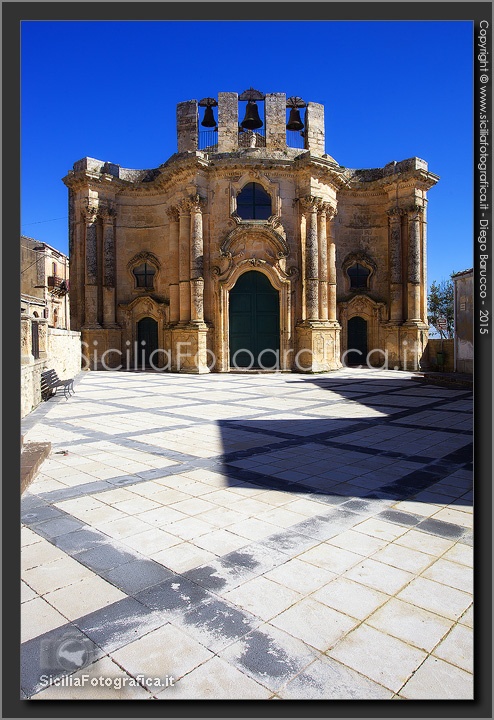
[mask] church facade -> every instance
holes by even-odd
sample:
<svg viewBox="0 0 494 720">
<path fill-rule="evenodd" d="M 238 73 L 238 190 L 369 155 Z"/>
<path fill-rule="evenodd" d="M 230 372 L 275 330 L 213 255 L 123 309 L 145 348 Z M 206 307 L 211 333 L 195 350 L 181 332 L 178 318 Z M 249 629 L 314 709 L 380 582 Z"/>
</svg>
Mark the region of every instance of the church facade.
<svg viewBox="0 0 494 720">
<path fill-rule="evenodd" d="M 64 180 L 69 192 L 69 249 L 71 269 L 71 327 L 82 330 L 87 365 L 93 369 L 154 367 L 164 370 L 194 373 L 257 369 L 323 373 L 352 364 L 417 370 L 428 340 L 426 282 L 426 228 L 427 192 L 438 180 L 421 158 L 411 158 L 375 169 L 357 170 L 341 167 L 325 150 L 324 106 L 280 93 L 262 93 L 251 88 L 243 93 L 219 92 L 217 97 L 183 102 L 177 106 L 178 151 L 157 169 L 133 170 L 87 157 L 77 162 Z"/>
</svg>

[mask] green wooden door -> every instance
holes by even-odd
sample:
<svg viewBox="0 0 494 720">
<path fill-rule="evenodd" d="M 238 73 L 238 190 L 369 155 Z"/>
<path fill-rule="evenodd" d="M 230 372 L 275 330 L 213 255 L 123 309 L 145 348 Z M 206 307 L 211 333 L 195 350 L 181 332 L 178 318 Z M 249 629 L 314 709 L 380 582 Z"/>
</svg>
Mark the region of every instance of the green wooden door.
<svg viewBox="0 0 494 720">
<path fill-rule="evenodd" d="M 144 317 L 137 324 L 137 348 L 138 356 L 137 361 L 138 367 L 150 367 L 150 362 L 149 358 L 152 352 L 158 348 L 158 324 L 152 317 Z M 156 366 L 158 359 L 155 354 L 152 359 Z"/>
<path fill-rule="evenodd" d="M 367 347 L 367 321 L 361 317 L 355 316 L 348 321 L 348 341 L 347 346 L 348 352 L 346 356 L 346 366 L 366 365 Z"/>
<path fill-rule="evenodd" d="M 250 271 L 240 276 L 236 284 L 230 292 L 229 303 L 229 325 L 230 367 L 247 368 L 249 367 L 271 369 L 277 368 L 280 343 L 279 313 L 279 293 L 271 284 L 265 274 L 255 271 Z"/>
</svg>

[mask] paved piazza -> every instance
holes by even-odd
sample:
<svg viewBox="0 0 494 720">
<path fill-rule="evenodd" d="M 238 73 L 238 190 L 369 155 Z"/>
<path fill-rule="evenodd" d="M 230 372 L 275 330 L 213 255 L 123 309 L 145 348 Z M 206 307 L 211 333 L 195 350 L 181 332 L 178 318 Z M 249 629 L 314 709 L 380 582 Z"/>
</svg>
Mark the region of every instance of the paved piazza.
<svg viewBox="0 0 494 720">
<path fill-rule="evenodd" d="M 38 699 L 472 699 L 472 392 L 420 383 L 405 372 L 347 369 L 324 375 L 268 374 L 183 375 L 154 373 L 86 372 L 77 377 L 75 397 L 50 399 L 24 419 L 25 442 L 51 441 L 53 450 L 22 499 L 22 697 Z"/>
</svg>

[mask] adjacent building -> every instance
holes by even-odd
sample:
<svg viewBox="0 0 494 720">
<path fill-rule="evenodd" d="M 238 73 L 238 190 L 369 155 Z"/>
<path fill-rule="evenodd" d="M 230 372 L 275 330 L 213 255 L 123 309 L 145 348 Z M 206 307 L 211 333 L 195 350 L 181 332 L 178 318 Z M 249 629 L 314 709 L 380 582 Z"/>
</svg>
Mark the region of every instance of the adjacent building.
<svg viewBox="0 0 494 720">
<path fill-rule="evenodd" d="M 63 253 L 47 244 L 26 236 L 22 235 L 20 239 L 21 249 L 21 313 L 29 315 L 35 319 L 41 318 L 47 320 L 49 328 L 70 329 L 69 280 L 69 258 Z"/>
<path fill-rule="evenodd" d="M 474 316 L 473 299 L 473 268 L 456 273 L 451 276 L 454 283 L 454 308 L 455 316 L 454 325 L 455 329 L 454 338 L 454 368 L 455 372 L 473 374 L 473 320 Z"/>
<path fill-rule="evenodd" d="M 323 105 L 281 93 L 266 93 L 250 88 L 242 93 L 218 92 L 218 96 L 182 102 L 177 106 L 177 152 L 156 169 L 136 170 L 88 157 L 76 162 L 64 180 L 69 192 L 69 252 L 71 260 L 71 327 L 80 329 L 94 368 L 155 366 L 173 371 L 197 373 L 257 368 L 320 372 L 355 363 L 406 369 L 419 362 L 428 340 L 426 281 L 427 191 L 439 181 L 423 160 L 415 157 L 372 169 L 349 169 L 327 154 Z"/>
</svg>

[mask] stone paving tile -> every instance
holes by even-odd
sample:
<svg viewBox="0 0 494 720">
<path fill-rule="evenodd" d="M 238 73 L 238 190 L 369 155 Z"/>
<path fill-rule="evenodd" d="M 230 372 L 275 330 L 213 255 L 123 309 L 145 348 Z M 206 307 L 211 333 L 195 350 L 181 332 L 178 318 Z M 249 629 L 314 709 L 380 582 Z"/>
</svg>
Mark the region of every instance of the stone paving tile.
<svg viewBox="0 0 494 720">
<path fill-rule="evenodd" d="M 378 551 L 372 555 L 372 559 L 412 573 L 420 573 L 428 567 L 434 562 L 434 558 L 430 555 L 398 545 L 394 543 L 390 543 L 384 548 Z"/>
<path fill-rule="evenodd" d="M 452 627 L 453 621 L 394 598 L 366 619 L 366 624 L 400 639 L 408 644 L 429 652 L 434 648 Z"/>
<path fill-rule="evenodd" d="M 197 567 L 212 560 L 216 559 L 216 555 L 189 542 L 182 542 L 166 549 L 150 555 L 152 559 L 166 568 L 175 572 L 182 573 Z"/>
<path fill-rule="evenodd" d="M 164 680 L 167 675 L 178 679 L 208 660 L 214 655 L 202 645 L 177 628 L 168 623 L 164 626 L 121 648 L 111 652 L 110 657 L 127 672 L 134 676 L 141 674 L 150 678 L 160 677 Z"/>
<path fill-rule="evenodd" d="M 272 696 L 272 692 L 217 656 L 205 662 L 197 668 L 183 676 L 175 685 L 156 694 L 156 699 L 175 700 L 266 700 Z"/>
<path fill-rule="evenodd" d="M 300 560 L 337 574 L 341 573 L 353 566 L 362 559 L 360 555 L 337 547 L 328 543 L 322 543 L 310 549 L 298 556 Z"/>
<path fill-rule="evenodd" d="M 264 577 L 274 581 L 285 588 L 289 588 L 303 595 L 309 594 L 330 582 L 337 576 L 335 574 L 324 569 L 305 562 L 298 557 L 277 566 L 271 570 L 265 573 Z"/>
<path fill-rule="evenodd" d="M 237 641 L 262 623 L 262 619 L 256 617 L 246 610 L 225 600 L 211 596 L 192 607 L 183 607 L 170 621 L 174 626 L 179 628 L 213 652 L 217 653 L 229 645 Z"/>
<path fill-rule="evenodd" d="M 46 600 L 68 619 L 73 620 L 100 608 L 124 598 L 125 594 L 99 576 L 94 575 L 79 581 L 76 585 L 70 585 L 57 590 L 51 591 L 44 596 Z"/>
<path fill-rule="evenodd" d="M 22 604 L 21 617 L 21 643 L 27 641 L 48 631 L 66 624 L 67 621 L 65 617 L 42 598 L 35 597 Z"/>
<path fill-rule="evenodd" d="M 134 560 L 128 563 L 122 564 L 112 569 L 101 571 L 102 578 L 103 577 L 122 591 L 127 594 L 133 594 L 151 586 L 158 584 L 170 576 L 170 571 L 157 562 L 143 558 Z"/>
<path fill-rule="evenodd" d="M 278 692 L 280 698 L 288 700 L 302 699 L 307 700 L 378 700 L 389 699 L 393 696 L 393 692 L 370 680 L 359 673 L 332 659 L 323 657 L 310 665 L 301 673 Z"/>
<path fill-rule="evenodd" d="M 473 631 L 465 626 L 457 624 L 451 631 L 434 650 L 433 655 L 442 659 L 468 672 L 473 673 Z"/>
<path fill-rule="evenodd" d="M 224 594 L 225 599 L 242 608 L 265 621 L 269 620 L 277 615 L 301 599 L 300 593 L 286 587 L 278 586 L 271 580 L 266 577 L 258 577 L 244 583 L 238 587 Z"/>
<path fill-rule="evenodd" d="M 414 578 L 413 574 L 405 571 L 371 559 L 367 559 L 357 564 L 343 575 L 344 578 L 355 581 L 379 591 L 392 595 L 396 593 L 400 590 Z"/>
<path fill-rule="evenodd" d="M 461 565 L 443 559 L 439 559 L 425 571 L 422 575 L 426 578 L 468 593 L 473 593 L 473 571 Z"/>
<path fill-rule="evenodd" d="M 448 550 L 454 545 L 454 541 L 433 536 L 423 531 L 412 529 L 395 540 L 396 544 L 402 546 L 438 557 Z"/>
<path fill-rule="evenodd" d="M 265 624 L 247 634 L 240 640 L 219 653 L 220 657 L 259 683 L 265 686 L 274 692 L 278 690 L 314 660 L 318 653 L 296 638 L 269 624 Z"/>
<path fill-rule="evenodd" d="M 457 620 L 471 603 L 472 599 L 471 595 L 451 587 L 435 582 L 424 577 L 418 577 L 409 582 L 411 583 L 398 593 L 397 598 L 409 602 L 416 606 L 453 620 Z"/>
<path fill-rule="evenodd" d="M 43 595 L 48 592 L 71 585 L 85 579 L 93 576 L 92 572 L 72 558 L 66 556 L 52 562 L 43 564 L 25 571 L 23 574 L 24 579 L 39 595 Z"/>
<path fill-rule="evenodd" d="M 411 700 L 472 700 L 474 697 L 473 676 L 466 672 L 430 655 L 400 691 L 399 696 Z"/>
<path fill-rule="evenodd" d="M 66 553 L 39 537 L 40 542 L 30 544 L 22 549 L 21 558 L 21 569 L 23 573 L 31 568 L 35 568 L 41 565 L 63 559 Z"/>
<path fill-rule="evenodd" d="M 168 620 L 159 612 L 150 610 L 147 606 L 130 597 L 125 598 L 104 607 L 74 620 L 74 625 L 79 628 L 82 632 L 107 653 L 130 643 L 165 624 Z"/>
<path fill-rule="evenodd" d="M 342 577 L 337 577 L 332 581 L 325 585 L 317 591 L 312 594 L 312 598 L 332 608 L 359 620 L 363 620 L 374 611 L 388 601 L 390 596 L 388 595 Z"/>
<path fill-rule="evenodd" d="M 322 651 L 326 651 L 331 647 L 344 635 L 356 626 L 357 622 L 348 616 L 310 598 L 305 598 L 271 620 L 271 624 L 302 640 L 309 645 Z"/>
<path fill-rule="evenodd" d="M 403 685 L 417 669 L 426 657 L 426 652 L 413 648 L 399 640 L 363 624 L 340 641 L 328 654 L 332 658 L 359 672 L 374 681 L 395 692 L 399 691 Z M 433 693 L 430 697 L 436 697 Z"/>
</svg>

